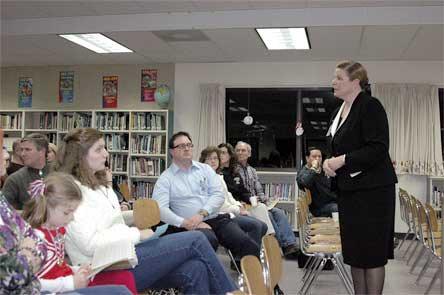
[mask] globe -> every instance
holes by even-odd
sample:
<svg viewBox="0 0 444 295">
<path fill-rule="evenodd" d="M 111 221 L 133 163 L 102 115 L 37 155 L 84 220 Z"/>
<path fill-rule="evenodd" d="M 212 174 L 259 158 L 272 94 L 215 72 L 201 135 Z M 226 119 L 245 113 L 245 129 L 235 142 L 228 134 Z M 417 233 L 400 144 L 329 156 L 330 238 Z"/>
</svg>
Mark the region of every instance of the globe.
<svg viewBox="0 0 444 295">
<path fill-rule="evenodd" d="M 164 84 L 158 86 L 154 94 L 155 101 L 156 101 L 158 105 L 162 107 L 166 107 L 168 106 L 171 95 L 171 92 L 168 86 Z"/>
</svg>

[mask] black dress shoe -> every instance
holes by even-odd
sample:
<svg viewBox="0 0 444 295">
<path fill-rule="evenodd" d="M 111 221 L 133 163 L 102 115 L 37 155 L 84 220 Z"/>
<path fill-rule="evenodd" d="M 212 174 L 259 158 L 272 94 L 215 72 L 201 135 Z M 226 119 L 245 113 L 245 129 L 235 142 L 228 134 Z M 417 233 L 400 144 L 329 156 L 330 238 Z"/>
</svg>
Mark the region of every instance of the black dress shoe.
<svg viewBox="0 0 444 295">
<path fill-rule="evenodd" d="M 295 244 L 297 243 L 293 244 L 283 247 L 283 255 L 286 256 L 290 254 L 299 252 L 299 248 L 297 244 Z"/>
</svg>

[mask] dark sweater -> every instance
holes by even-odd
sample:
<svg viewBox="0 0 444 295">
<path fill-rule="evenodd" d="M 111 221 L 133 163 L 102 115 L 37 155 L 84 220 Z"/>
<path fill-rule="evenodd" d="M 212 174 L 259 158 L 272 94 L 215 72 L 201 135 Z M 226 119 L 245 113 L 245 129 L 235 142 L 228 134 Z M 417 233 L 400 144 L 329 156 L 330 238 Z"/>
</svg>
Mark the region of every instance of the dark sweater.
<svg viewBox="0 0 444 295">
<path fill-rule="evenodd" d="M 30 198 L 28 191 L 29 184 L 34 180 L 44 178 L 48 173 L 48 165 L 41 170 L 40 174 L 40 170 L 29 167 L 24 167 L 20 169 L 14 173 L 12 175 L 8 176 L 2 189 L 2 192 L 11 206 L 18 210 L 23 210 L 23 206 Z"/>
<path fill-rule="evenodd" d="M 316 216 L 315 212 L 327 204 L 332 203 L 336 203 L 336 194 L 331 191 L 331 180 L 327 178 L 323 171 L 319 173 L 305 166 L 297 173 L 297 183 L 300 190 L 309 189 L 311 193 L 312 198 L 312 202 L 310 205 L 310 211 Z"/>
<path fill-rule="evenodd" d="M 250 204 L 250 199 L 251 195 L 250 193 L 245 187 L 242 180 L 241 176 L 238 174 L 233 174 L 231 173 L 229 168 L 223 168 L 222 171 L 223 176 L 229 192 L 230 192 L 237 201 L 244 202 L 248 204 Z"/>
</svg>

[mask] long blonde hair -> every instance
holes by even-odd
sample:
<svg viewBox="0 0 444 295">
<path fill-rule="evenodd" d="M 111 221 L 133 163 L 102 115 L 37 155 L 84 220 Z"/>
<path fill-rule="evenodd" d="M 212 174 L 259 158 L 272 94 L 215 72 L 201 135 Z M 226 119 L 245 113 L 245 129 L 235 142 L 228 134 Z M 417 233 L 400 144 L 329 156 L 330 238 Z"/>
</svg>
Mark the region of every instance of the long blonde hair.
<svg viewBox="0 0 444 295">
<path fill-rule="evenodd" d="M 32 227 L 39 227 L 47 221 L 48 215 L 48 208 L 54 208 L 59 205 L 68 203 L 74 201 L 82 201 L 82 195 L 79 187 L 75 182 L 74 177 L 68 174 L 59 172 L 51 172 L 43 181 L 43 190 L 37 194 L 33 195 L 29 201 L 25 205 L 22 215 Z"/>
</svg>

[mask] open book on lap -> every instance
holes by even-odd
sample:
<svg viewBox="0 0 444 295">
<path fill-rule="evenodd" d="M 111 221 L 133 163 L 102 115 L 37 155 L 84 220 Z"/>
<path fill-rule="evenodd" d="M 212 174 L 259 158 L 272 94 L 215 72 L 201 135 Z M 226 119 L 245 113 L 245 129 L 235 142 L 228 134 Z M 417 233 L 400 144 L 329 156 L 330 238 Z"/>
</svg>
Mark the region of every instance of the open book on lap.
<svg viewBox="0 0 444 295">
<path fill-rule="evenodd" d="M 91 266 L 92 271 L 89 277 L 92 277 L 103 270 L 108 270 L 127 269 L 134 268 L 138 263 L 138 261 L 133 242 L 130 239 L 124 238 L 110 242 L 101 245 L 95 249 L 93 258 Z"/>
</svg>

